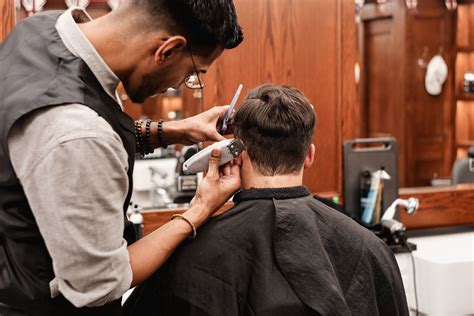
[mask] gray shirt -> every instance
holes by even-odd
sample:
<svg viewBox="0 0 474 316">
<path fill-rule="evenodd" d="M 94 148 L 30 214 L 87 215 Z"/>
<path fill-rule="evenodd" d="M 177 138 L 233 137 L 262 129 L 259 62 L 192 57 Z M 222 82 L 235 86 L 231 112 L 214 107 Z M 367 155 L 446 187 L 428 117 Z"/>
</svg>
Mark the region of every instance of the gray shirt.
<svg viewBox="0 0 474 316">
<path fill-rule="evenodd" d="M 127 175 L 128 166 L 127 155 L 120 138 L 110 125 L 94 111 L 85 105 L 71 104 L 36 110 L 15 123 L 8 138 L 9 154 L 15 172 L 22 185 L 33 213 L 52 259 L 55 277 L 50 283 L 52 297 L 62 294 L 76 307 L 101 305 L 119 298 L 131 286 L 132 274 L 126 242 L 122 236 L 124 222 L 122 208 L 129 186 Z M 56 27 L 66 47 L 75 55 L 83 59 L 97 78 L 106 92 L 118 101 L 115 90 L 119 80 L 75 24 L 91 19 L 82 9 L 72 8 L 61 15 L 57 22 Z"/>
</svg>

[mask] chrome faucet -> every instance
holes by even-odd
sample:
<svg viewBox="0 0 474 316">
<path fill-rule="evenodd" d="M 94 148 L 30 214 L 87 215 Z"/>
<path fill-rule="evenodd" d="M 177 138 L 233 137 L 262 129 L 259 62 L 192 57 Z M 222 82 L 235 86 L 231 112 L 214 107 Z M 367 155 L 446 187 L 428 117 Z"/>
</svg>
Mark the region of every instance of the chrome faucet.
<svg viewBox="0 0 474 316">
<path fill-rule="evenodd" d="M 387 209 L 383 215 L 381 221 L 382 226 L 388 228 L 392 234 L 392 235 L 396 233 L 403 232 L 406 230 L 406 227 L 400 222 L 394 219 L 395 214 L 397 206 L 403 206 L 406 210 L 407 213 L 411 215 L 414 214 L 419 207 L 419 199 L 412 197 L 406 200 L 404 199 L 396 199 Z"/>
</svg>

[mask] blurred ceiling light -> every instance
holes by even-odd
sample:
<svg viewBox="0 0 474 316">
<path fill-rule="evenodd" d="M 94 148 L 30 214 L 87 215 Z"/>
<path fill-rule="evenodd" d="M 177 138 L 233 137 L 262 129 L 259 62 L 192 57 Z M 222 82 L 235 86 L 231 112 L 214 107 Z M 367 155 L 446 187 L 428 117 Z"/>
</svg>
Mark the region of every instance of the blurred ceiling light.
<svg viewBox="0 0 474 316">
<path fill-rule="evenodd" d="M 22 4 L 28 14 L 28 16 L 30 16 L 38 12 L 42 11 L 42 9 L 46 2 L 46 0 L 22 0 Z"/>
<path fill-rule="evenodd" d="M 445 4 L 448 10 L 453 11 L 455 11 L 457 8 L 457 0 L 445 0 Z"/>
<path fill-rule="evenodd" d="M 366 0 L 354 0 L 355 2 L 355 22 L 357 23 L 361 23 L 361 17 L 362 11 L 365 1 Z"/>
<path fill-rule="evenodd" d="M 65 0 L 65 2 L 68 7 L 68 8 L 73 7 L 80 7 L 84 9 L 89 5 L 89 0 Z"/>
<path fill-rule="evenodd" d="M 405 0 L 406 5 L 409 10 L 416 10 L 418 4 L 418 0 Z"/>
</svg>

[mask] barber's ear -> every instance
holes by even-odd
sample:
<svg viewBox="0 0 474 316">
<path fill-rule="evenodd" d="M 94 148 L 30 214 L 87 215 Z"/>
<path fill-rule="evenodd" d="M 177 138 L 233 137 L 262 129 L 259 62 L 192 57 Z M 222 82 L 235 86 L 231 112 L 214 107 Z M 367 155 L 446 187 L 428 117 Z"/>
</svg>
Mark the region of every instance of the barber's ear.
<svg viewBox="0 0 474 316">
<path fill-rule="evenodd" d="M 160 46 L 157 49 L 155 53 L 155 59 L 157 63 L 160 63 L 172 60 L 173 59 L 181 54 L 187 43 L 186 39 L 182 36 L 171 36 L 162 42 Z"/>
<path fill-rule="evenodd" d="M 311 167 L 314 161 L 315 155 L 315 148 L 314 144 L 311 144 L 309 148 L 308 153 L 305 159 L 304 164 L 304 169 Z"/>
</svg>

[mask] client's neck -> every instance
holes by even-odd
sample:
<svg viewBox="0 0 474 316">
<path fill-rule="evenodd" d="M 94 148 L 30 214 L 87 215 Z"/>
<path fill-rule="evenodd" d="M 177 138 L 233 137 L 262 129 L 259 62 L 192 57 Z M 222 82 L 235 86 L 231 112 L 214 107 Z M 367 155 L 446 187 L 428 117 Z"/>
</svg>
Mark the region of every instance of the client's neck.
<svg viewBox="0 0 474 316">
<path fill-rule="evenodd" d="M 302 170 L 297 174 L 285 174 L 270 176 L 266 176 L 261 174 L 254 169 L 248 161 L 244 161 L 242 165 L 241 174 L 241 189 L 244 190 L 252 188 L 281 188 L 285 187 L 302 186 L 303 174 Z"/>
</svg>

